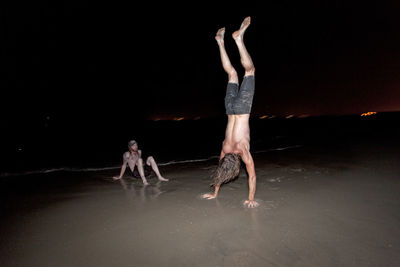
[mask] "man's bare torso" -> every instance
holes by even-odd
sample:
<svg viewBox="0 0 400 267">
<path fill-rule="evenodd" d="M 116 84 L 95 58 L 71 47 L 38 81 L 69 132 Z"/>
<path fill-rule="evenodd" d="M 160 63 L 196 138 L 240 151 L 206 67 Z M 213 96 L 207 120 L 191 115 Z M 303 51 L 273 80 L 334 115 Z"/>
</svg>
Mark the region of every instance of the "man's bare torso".
<svg viewBox="0 0 400 267">
<path fill-rule="evenodd" d="M 244 151 L 250 151 L 250 144 L 249 146 L 250 139 L 249 114 L 244 114 L 242 115 L 228 115 L 228 121 L 225 134 L 225 139 L 223 143 L 222 151 L 224 154 L 231 153 L 240 154 L 242 155 Z"/>
<path fill-rule="evenodd" d="M 141 156 L 141 150 L 137 150 L 139 151 L 128 151 L 124 153 L 124 162 L 125 160 L 128 164 L 128 165 L 132 172 L 133 171 L 138 160 Z"/>
</svg>

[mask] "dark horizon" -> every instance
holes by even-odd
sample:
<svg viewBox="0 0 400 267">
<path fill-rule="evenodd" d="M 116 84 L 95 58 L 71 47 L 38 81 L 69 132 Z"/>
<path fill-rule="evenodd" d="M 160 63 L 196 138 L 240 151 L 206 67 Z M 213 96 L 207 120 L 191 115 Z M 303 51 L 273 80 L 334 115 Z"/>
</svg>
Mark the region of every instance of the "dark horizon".
<svg viewBox="0 0 400 267">
<path fill-rule="evenodd" d="M 252 23 L 245 36 L 245 41 L 256 67 L 256 91 L 251 116 L 273 115 L 277 116 L 334 115 L 358 114 L 371 111 L 379 112 L 400 111 L 399 71 L 400 67 L 400 38 L 397 32 L 400 20 L 397 15 L 396 3 L 388 1 L 378 3 L 327 1 L 268 3 L 262 6 L 248 6 L 235 10 L 220 6 L 202 5 L 193 9 L 171 5 L 153 7 L 148 3 L 140 10 L 131 10 L 121 5 L 112 6 L 91 1 L 60 3 L 41 2 L 37 4 L 26 2 L 19 6 L 9 3 L 2 9 L 4 42 L 2 66 L 4 75 L 0 82 L 3 89 L 2 121 L 26 122 L 32 117 L 43 121 L 65 117 L 77 121 L 104 118 L 104 124 L 108 121 L 126 121 L 138 119 L 214 117 L 225 114 L 223 102 L 227 77 L 222 68 L 214 36 L 219 27 L 226 27 L 225 43 L 233 64 L 241 76 L 242 71 L 237 50 L 230 35 L 247 15 L 252 17 Z"/>
</svg>

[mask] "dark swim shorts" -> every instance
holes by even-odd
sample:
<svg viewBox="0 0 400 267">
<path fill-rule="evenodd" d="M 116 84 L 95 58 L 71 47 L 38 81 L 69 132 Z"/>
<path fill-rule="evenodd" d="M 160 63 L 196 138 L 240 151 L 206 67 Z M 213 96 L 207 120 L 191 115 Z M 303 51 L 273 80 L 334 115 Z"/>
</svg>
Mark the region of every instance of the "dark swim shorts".
<svg viewBox="0 0 400 267">
<path fill-rule="evenodd" d="M 254 93 L 255 87 L 255 79 L 254 75 L 250 75 L 244 77 L 239 91 L 239 85 L 235 83 L 228 83 L 226 92 L 225 101 L 226 115 L 238 114 L 250 114 L 251 110 Z"/>
<path fill-rule="evenodd" d="M 143 165 L 144 173 L 145 177 L 147 177 L 151 175 L 152 171 L 152 167 L 146 164 Z M 141 180 L 141 177 L 137 166 L 134 168 L 133 175 L 136 178 L 140 178 Z"/>
</svg>

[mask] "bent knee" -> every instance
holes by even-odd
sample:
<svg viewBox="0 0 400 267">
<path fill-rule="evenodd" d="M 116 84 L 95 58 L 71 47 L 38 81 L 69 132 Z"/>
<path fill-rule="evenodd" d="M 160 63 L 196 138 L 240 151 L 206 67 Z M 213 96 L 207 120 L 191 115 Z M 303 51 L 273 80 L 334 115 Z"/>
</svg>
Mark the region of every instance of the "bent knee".
<svg viewBox="0 0 400 267">
<path fill-rule="evenodd" d="M 230 83 L 237 83 L 239 82 L 238 75 L 236 71 L 237 70 L 232 69 L 234 70 L 231 70 L 228 74 L 228 78 Z"/>
<path fill-rule="evenodd" d="M 254 76 L 255 74 L 255 67 L 249 67 L 251 68 L 247 68 L 245 71 L 245 76 Z"/>
<path fill-rule="evenodd" d="M 149 156 L 146 161 L 147 165 L 150 165 L 152 161 L 153 163 L 155 161 L 153 157 L 151 156 Z"/>
</svg>

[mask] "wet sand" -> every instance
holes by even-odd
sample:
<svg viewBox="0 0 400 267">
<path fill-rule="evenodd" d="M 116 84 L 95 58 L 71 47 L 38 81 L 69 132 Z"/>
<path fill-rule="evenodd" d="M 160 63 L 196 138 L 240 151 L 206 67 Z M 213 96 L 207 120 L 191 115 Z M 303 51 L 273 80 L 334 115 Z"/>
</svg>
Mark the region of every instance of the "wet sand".
<svg viewBox="0 0 400 267">
<path fill-rule="evenodd" d="M 151 186 L 143 187 L 140 181 L 128 176 L 120 181 L 114 181 L 110 178 L 120 170 L 81 173 L 65 172 L 2 179 L 2 210 L 0 258 L 2 266 L 398 266 L 400 259 L 400 161 L 397 147 L 386 145 L 365 145 L 318 147 L 306 146 L 285 150 L 254 154 L 257 176 L 257 186 L 256 199 L 262 204 L 256 209 L 245 208 L 242 204 L 248 193 L 246 173 L 243 168 L 239 179 L 222 186 L 218 200 L 202 200 L 200 195 L 209 191 L 209 175 L 217 161 L 213 160 L 205 162 L 178 164 L 162 167 L 161 171 L 170 182 L 157 182 L 155 178 L 149 179 Z"/>
</svg>

